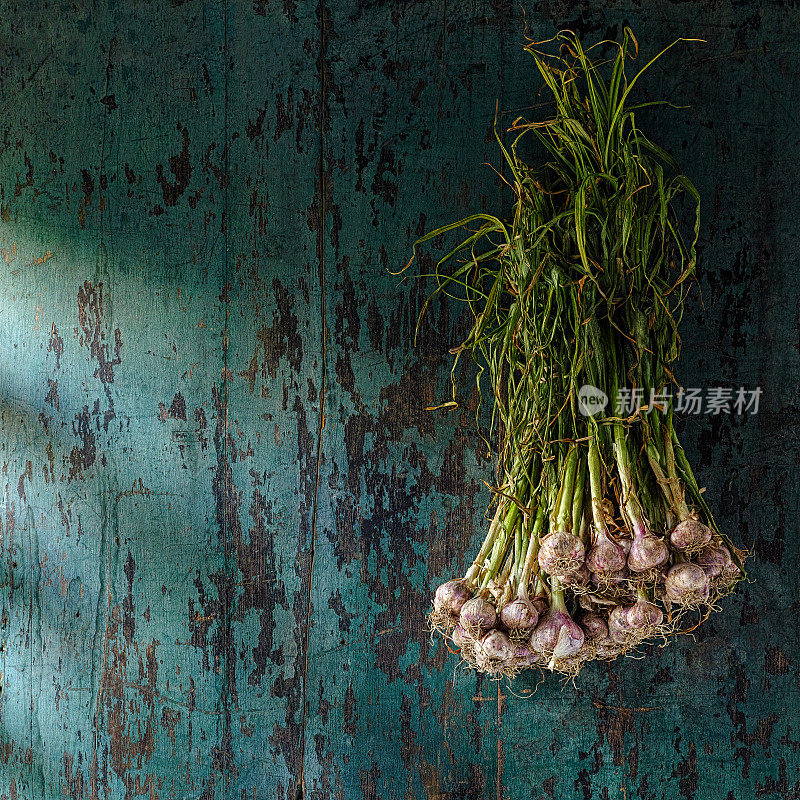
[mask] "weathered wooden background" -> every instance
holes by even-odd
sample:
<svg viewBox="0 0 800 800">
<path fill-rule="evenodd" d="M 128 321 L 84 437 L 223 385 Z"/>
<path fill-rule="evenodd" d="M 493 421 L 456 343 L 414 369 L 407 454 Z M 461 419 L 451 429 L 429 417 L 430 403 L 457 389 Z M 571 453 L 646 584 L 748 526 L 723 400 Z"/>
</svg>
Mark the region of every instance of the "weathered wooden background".
<svg viewBox="0 0 800 800">
<path fill-rule="evenodd" d="M 800 797 L 797 503 L 800 498 L 800 252 L 798 246 L 798 34 L 800 11 L 793 2 L 447 2 L 118 0 L 62 3 L 24 0 L 2 3 L 0 190 L 0 463 L 2 470 L 0 798 L 171 798 L 365 798 L 686 798 L 732 800 Z M 704 196 L 700 290 L 685 325 L 683 384 L 764 387 L 758 416 L 690 418 L 682 435 L 725 527 L 756 552 L 748 584 L 696 636 L 639 660 L 587 668 L 574 689 L 522 677 L 509 687 L 456 670 L 453 657 L 426 636 L 424 616 L 433 586 L 464 569 L 468 545 L 481 539 L 490 465 L 476 438 L 473 411 L 426 413 L 423 407 L 446 397 L 447 349 L 461 320 L 458 307 L 436 306 L 416 350 L 410 340 L 423 289 L 387 274 L 405 262 L 415 235 L 460 215 L 506 202 L 490 164 L 501 164 L 490 131 L 497 100 L 504 123 L 542 103 L 531 62 L 520 50 L 523 16 L 532 34 L 542 39 L 567 26 L 593 41 L 632 24 L 647 58 L 678 35 L 703 37 L 708 44 L 676 47 L 641 84 L 642 97 L 663 96 L 692 107 L 643 121 L 681 160 Z"/>
</svg>

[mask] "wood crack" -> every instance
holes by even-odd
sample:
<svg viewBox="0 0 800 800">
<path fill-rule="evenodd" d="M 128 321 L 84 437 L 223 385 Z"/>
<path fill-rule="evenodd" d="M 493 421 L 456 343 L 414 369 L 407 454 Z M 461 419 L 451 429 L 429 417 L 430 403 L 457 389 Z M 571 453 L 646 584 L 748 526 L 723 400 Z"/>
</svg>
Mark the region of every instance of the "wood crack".
<svg viewBox="0 0 800 800">
<path fill-rule="evenodd" d="M 320 388 L 315 461 L 315 475 L 312 505 L 311 538 L 309 553 L 309 570 L 305 626 L 303 642 L 301 708 L 299 753 L 301 761 L 300 773 L 295 790 L 295 800 L 303 800 L 307 795 L 305 780 L 306 747 L 308 659 L 313 608 L 312 599 L 318 517 L 320 476 L 322 456 L 322 438 L 325 425 L 325 410 L 327 375 L 327 344 L 325 259 L 325 222 L 327 211 L 326 196 L 328 188 L 328 176 L 326 170 L 326 145 L 325 132 L 327 101 L 326 63 L 327 53 L 327 35 L 326 24 L 327 12 L 325 0 L 320 0 L 318 7 L 320 38 L 320 52 L 318 62 L 318 76 L 320 89 L 318 121 L 319 133 L 318 143 L 317 184 L 319 215 L 317 234 L 317 256 L 319 280 L 321 329 L 320 336 Z"/>
</svg>

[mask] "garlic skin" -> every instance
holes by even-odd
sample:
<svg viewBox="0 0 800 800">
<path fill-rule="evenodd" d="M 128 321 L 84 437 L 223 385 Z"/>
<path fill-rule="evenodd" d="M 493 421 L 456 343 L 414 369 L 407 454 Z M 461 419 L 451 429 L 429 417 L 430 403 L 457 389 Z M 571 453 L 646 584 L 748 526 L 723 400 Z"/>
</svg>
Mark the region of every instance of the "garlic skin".
<svg viewBox="0 0 800 800">
<path fill-rule="evenodd" d="M 585 547 L 582 541 L 574 534 L 564 531 L 554 531 L 542 539 L 537 557 L 540 568 L 549 575 L 559 576 L 575 571 L 585 562 Z"/>
<path fill-rule="evenodd" d="M 634 631 L 628 619 L 628 608 L 623 606 L 616 606 L 610 611 L 608 622 L 609 637 L 611 641 L 617 644 L 625 644 L 630 638 Z"/>
<path fill-rule="evenodd" d="M 561 585 L 574 591 L 583 589 L 590 585 L 592 576 L 585 564 L 582 564 L 579 568 L 560 576 Z"/>
<path fill-rule="evenodd" d="M 591 612 L 583 615 L 579 622 L 585 634 L 586 641 L 593 642 L 603 641 L 609 639 L 609 631 L 607 621 L 601 616 Z"/>
<path fill-rule="evenodd" d="M 460 649 L 471 640 L 470 638 L 464 629 L 463 629 L 460 624 L 455 626 L 451 633 L 451 637 L 453 642 L 458 649 Z"/>
<path fill-rule="evenodd" d="M 507 629 L 513 633 L 530 634 L 537 625 L 539 617 L 539 613 L 533 604 L 521 598 L 517 598 L 504 606 L 500 613 L 500 619 L 502 623 Z"/>
<path fill-rule="evenodd" d="M 584 631 L 578 624 L 574 622 L 567 612 L 552 608 L 543 618 L 531 636 L 530 647 L 535 652 L 552 659 L 564 658 L 577 654 L 583 646 L 585 639 Z"/>
<path fill-rule="evenodd" d="M 480 641 L 480 645 L 486 657 L 493 661 L 503 662 L 508 660 L 512 657 L 514 650 L 507 636 L 501 631 L 497 630 L 493 630 L 485 634 Z"/>
<path fill-rule="evenodd" d="M 475 638 L 492 629 L 497 624 L 497 615 L 494 606 L 483 598 L 476 597 L 464 602 L 459 617 L 459 624 L 468 633 Z"/>
<path fill-rule="evenodd" d="M 465 583 L 461 580 L 451 580 L 441 585 L 437 588 L 434 596 L 433 604 L 435 611 L 446 611 L 455 615 L 459 614 L 465 602 L 471 598 L 471 593 Z"/>
<path fill-rule="evenodd" d="M 546 596 L 540 595 L 530 600 L 531 604 L 536 610 L 540 618 L 546 613 L 549 608 L 549 602 Z"/>
<path fill-rule="evenodd" d="M 665 596 L 671 602 L 684 606 L 693 606 L 707 601 L 710 593 L 710 579 L 699 565 L 689 562 L 685 562 L 674 565 L 669 571 L 665 580 Z"/>
<path fill-rule="evenodd" d="M 719 577 L 732 561 L 730 553 L 726 547 L 719 545 L 712 545 L 702 549 L 699 553 L 697 559 L 697 563 L 710 578 L 715 578 Z"/>
<path fill-rule="evenodd" d="M 651 533 L 640 529 L 635 533 L 627 559 L 628 568 L 633 572 L 644 572 L 658 567 L 666 563 L 669 559 L 669 550 L 663 541 Z"/>
<path fill-rule="evenodd" d="M 679 523 L 672 531 L 670 535 L 670 541 L 673 546 L 678 549 L 690 553 L 697 552 L 710 543 L 712 539 L 713 533 L 711 529 L 697 519 L 689 518 Z"/>
<path fill-rule="evenodd" d="M 664 616 L 662 610 L 654 604 L 644 599 L 640 599 L 633 605 L 628 607 L 626 617 L 629 626 L 634 629 L 645 631 L 660 626 L 663 622 Z"/>
<path fill-rule="evenodd" d="M 514 646 L 513 657 L 518 664 L 525 668 L 541 665 L 542 659 L 540 655 L 536 653 L 527 646 L 518 644 Z"/>
<path fill-rule="evenodd" d="M 598 531 L 595 537 L 595 544 L 589 551 L 586 558 L 586 565 L 591 572 L 601 576 L 618 572 L 626 566 L 626 554 L 623 548 L 615 542 L 603 531 Z"/>
</svg>

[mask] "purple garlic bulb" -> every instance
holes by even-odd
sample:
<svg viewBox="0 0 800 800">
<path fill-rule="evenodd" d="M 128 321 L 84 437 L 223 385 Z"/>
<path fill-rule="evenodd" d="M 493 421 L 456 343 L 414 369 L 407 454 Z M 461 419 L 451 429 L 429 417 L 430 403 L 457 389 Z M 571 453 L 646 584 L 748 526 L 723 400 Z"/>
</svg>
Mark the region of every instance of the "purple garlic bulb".
<svg viewBox="0 0 800 800">
<path fill-rule="evenodd" d="M 650 532 L 637 527 L 634 534 L 634 539 L 627 558 L 628 568 L 633 572 L 644 572 L 658 567 L 667 562 L 669 558 L 669 552 L 665 543 Z"/>
<path fill-rule="evenodd" d="M 435 611 L 446 611 L 455 615 L 459 614 L 465 602 L 471 597 L 471 593 L 465 583 L 461 580 L 451 580 L 441 585 L 436 589 L 433 602 Z"/>
<path fill-rule="evenodd" d="M 494 606 L 484 598 L 475 597 L 468 600 L 463 604 L 459 617 L 460 626 L 474 638 L 492 629 L 497 621 L 497 615 Z"/>
<path fill-rule="evenodd" d="M 726 567 L 733 562 L 730 553 L 727 548 L 722 545 L 712 545 L 702 549 L 699 554 L 697 559 L 697 563 L 710 578 L 715 578 L 722 574 Z"/>
<path fill-rule="evenodd" d="M 516 663 L 525 668 L 533 667 L 541 663 L 542 659 L 540 655 L 531 650 L 528 646 L 516 644 L 513 650 L 513 657 Z"/>
<path fill-rule="evenodd" d="M 626 566 L 626 555 L 622 547 L 611 540 L 605 531 L 597 531 L 595 539 L 595 544 L 589 551 L 586 558 L 586 565 L 591 572 L 599 575 L 603 575 L 618 572 Z"/>
<path fill-rule="evenodd" d="M 670 540 L 673 546 L 678 549 L 689 552 L 696 552 L 710 543 L 712 539 L 713 532 L 709 527 L 698 520 L 690 518 L 679 523 L 672 531 L 670 535 Z"/>
<path fill-rule="evenodd" d="M 710 579 L 699 565 L 688 562 L 684 562 L 674 565 L 669 571 L 665 580 L 665 595 L 668 600 L 677 604 L 689 606 L 701 603 L 709 599 Z"/>
<path fill-rule="evenodd" d="M 583 646 L 585 639 L 585 634 L 581 627 L 574 622 L 566 610 L 560 610 L 554 607 L 549 610 L 539 622 L 531 637 L 530 646 L 533 651 L 556 659 L 565 658 L 577 654 Z"/>
<path fill-rule="evenodd" d="M 465 630 L 464 630 L 460 624 L 455 626 L 451 633 L 452 640 L 456 647 L 460 649 L 470 640 Z"/>
<path fill-rule="evenodd" d="M 534 605 L 530 602 L 522 598 L 517 598 L 503 607 L 500 613 L 500 620 L 504 626 L 513 632 L 525 633 L 529 634 L 535 627 L 539 618 L 539 613 Z"/>
<path fill-rule="evenodd" d="M 634 629 L 629 620 L 628 615 L 628 607 L 616 606 L 611 611 L 609 615 L 608 624 L 609 636 L 612 641 L 618 644 L 625 644 L 634 633 Z"/>
<path fill-rule="evenodd" d="M 492 661 L 496 662 L 499 661 L 503 662 L 509 660 L 512 656 L 514 652 L 514 648 L 508 638 L 502 631 L 496 630 L 491 630 L 479 641 L 484 654 Z"/>
<path fill-rule="evenodd" d="M 538 562 L 541 569 L 548 574 L 558 576 L 566 574 L 577 569 L 584 563 L 585 555 L 585 548 L 583 542 L 574 534 L 564 531 L 555 531 L 542 538 L 538 554 Z"/>
<path fill-rule="evenodd" d="M 627 609 L 626 618 L 629 627 L 636 630 L 647 630 L 660 626 L 663 621 L 663 613 L 659 607 L 650 602 L 645 599 L 640 598 L 636 603 Z"/>
<path fill-rule="evenodd" d="M 584 631 L 586 640 L 593 642 L 605 640 L 609 638 L 609 631 L 608 626 L 604 618 L 597 614 L 591 613 L 587 613 L 580 619 L 580 624 Z"/>
</svg>

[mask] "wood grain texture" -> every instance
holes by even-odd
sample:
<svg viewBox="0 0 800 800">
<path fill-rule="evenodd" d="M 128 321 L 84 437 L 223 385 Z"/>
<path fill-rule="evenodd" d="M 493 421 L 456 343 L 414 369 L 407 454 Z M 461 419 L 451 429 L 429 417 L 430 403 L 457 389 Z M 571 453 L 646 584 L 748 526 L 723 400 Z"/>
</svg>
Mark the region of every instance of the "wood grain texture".
<svg viewBox="0 0 800 800">
<path fill-rule="evenodd" d="M 796 102 L 799 75 L 793 44 L 800 15 L 792 3 L 559 3 L 517 5 L 485 2 L 113 2 L 90 4 L 8 3 L 2 13 L 0 192 L 0 421 L 2 692 L 0 696 L 0 799 L 226 798 L 440 800 L 639 797 L 735 800 L 800 797 L 797 536 L 800 367 Z M 635 660 L 586 668 L 574 688 L 530 677 L 500 684 L 465 671 L 426 630 L 425 615 L 434 586 L 463 569 L 483 533 L 491 464 L 475 428 L 475 395 L 465 388 L 457 412 L 425 412 L 448 395 L 449 347 L 465 322 L 457 305 L 435 304 L 414 348 L 414 327 L 426 287 L 388 274 L 407 262 L 412 241 L 424 231 L 473 211 L 509 208 L 491 130 L 497 102 L 502 123 L 543 112 L 533 67 L 520 48 L 523 23 L 537 39 L 568 26 L 590 40 L 616 35 L 631 24 L 647 58 L 678 35 L 703 37 L 708 44 L 676 48 L 642 81 L 641 94 L 669 98 L 690 108 L 640 119 L 683 163 L 704 197 L 700 281 L 685 323 L 680 377 L 686 386 L 762 386 L 758 416 L 690 417 L 682 422 L 682 438 L 721 523 L 755 552 L 749 582 L 694 636 Z"/>
</svg>

